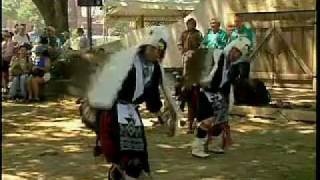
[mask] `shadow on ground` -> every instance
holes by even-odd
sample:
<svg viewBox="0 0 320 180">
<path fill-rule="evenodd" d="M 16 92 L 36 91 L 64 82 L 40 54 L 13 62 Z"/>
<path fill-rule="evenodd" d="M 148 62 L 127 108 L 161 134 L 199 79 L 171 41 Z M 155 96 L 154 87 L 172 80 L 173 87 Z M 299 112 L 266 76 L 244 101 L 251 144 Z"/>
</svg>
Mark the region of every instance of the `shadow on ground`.
<svg viewBox="0 0 320 180">
<path fill-rule="evenodd" d="M 227 180 L 268 179 L 278 180 L 289 179 L 315 179 L 315 126 L 291 121 L 275 120 L 268 120 L 256 118 L 241 120 L 234 115 L 231 122 L 234 143 L 226 155 L 216 155 L 204 160 L 191 157 L 190 150 L 191 135 L 184 134 L 184 129 L 180 129 L 178 135 L 172 138 L 167 137 L 163 129 L 147 127 L 147 137 L 149 144 L 150 161 L 154 179 L 165 180 L 178 180 L 223 179 Z M 105 163 L 103 157 L 95 159 L 92 155 L 92 149 L 95 142 L 95 136 L 82 125 L 79 118 L 75 99 L 68 99 L 33 105 L 8 103 L 3 103 L 3 169 L 4 179 L 32 179 L 83 180 L 106 179 L 106 172 L 109 165 Z M 143 117 L 152 117 L 148 113 L 143 113 Z"/>
</svg>

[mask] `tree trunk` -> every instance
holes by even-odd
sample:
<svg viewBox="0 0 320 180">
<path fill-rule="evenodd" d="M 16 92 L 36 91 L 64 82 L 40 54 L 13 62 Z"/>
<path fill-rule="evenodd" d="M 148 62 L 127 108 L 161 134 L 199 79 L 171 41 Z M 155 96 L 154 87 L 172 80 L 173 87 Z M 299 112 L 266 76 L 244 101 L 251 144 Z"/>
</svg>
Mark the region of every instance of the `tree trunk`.
<svg viewBox="0 0 320 180">
<path fill-rule="evenodd" d="M 31 0 L 33 1 L 43 17 L 46 24 L 46 25 L 55 27 L 58 34 L 59 33 L 69 30 L 68 29 L 68 0 Z"/>
</svg>

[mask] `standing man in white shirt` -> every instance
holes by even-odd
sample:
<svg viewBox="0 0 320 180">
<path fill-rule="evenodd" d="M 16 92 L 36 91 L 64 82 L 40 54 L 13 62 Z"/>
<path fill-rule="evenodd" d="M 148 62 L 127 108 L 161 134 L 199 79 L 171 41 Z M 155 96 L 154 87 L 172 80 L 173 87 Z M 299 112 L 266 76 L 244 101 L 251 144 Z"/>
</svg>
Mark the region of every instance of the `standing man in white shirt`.
<svg viewBox="0 0 320 180">
<path fill-rule="evenodd" d="M 13 38 L 13 42 L 16 42 L 18 46 L 25 44 L 31 44 L 30 39 L 26 32 L 26 27 L 22 24 L 21 24 L 17 26 L 17 34 L 15 34 Z"/>
</svg>

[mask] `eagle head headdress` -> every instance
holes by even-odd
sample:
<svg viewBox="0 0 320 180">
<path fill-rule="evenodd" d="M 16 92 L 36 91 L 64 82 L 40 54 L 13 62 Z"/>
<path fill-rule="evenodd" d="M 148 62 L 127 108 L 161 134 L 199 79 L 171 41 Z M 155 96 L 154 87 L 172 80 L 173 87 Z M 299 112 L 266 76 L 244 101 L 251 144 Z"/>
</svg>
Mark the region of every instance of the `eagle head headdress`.
<svg viewBox="0 0 320 180">
<path fill-rule="evenodd" d="M 123 81 L 124 81 L 137 58 L 137 53 L 140 47 L 144 45 L 150 45 L 155 47 L 160 48 L 168 41 L 168 32 L 166 28 L 162 26 L 157 26 L 155 27 L 151 27 L 147 33 L 147 37 L 134 47 L 130 47 L 124 50 L 117 52 L 109 57 L 110 58 L 99 73 L 96 74 L 90 87 L 88 93 L 88 98 L 90 106 L 100 109 L 110 109 L 113 105 L 117 97 L 117 95 L 122 86 Z"/>
</svg>

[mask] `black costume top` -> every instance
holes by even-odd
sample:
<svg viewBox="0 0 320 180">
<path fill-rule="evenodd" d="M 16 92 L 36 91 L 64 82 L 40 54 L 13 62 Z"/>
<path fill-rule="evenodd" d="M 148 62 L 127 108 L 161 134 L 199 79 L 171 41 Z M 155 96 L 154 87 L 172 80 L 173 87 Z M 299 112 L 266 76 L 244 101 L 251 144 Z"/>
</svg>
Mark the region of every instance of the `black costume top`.
<svg viewBox="0 0 320 180">
<path fill-rule="evenodd" d="M 117 101 L 124 101 L 129 103 L 138 104 L 142 104 L 140 103 L 146 102 L 147 109 L 151 112 L 156 112 L 160 110 L 162 106 L 162 103 L 160 97 L 160 91 L 159 86 L 161 82 L 161 71 L 160 66 L 158 63 L 154 63 L 154 70 L 149 83 L 145 85 L 143 95 L 133 102 L 132 101 L 134 94 L 136 83 L 136 72 L 135 67 L 131 67 L 133 68 L 129 71 L 127 78 L 123 82 L 121 90 L 118 92 L 118 96 Z"/>
<path fill-rule="evenodd" d="M 221 93 L 223 99 L 221 99 L 217 95 L 213 101 L 215 102 L 209 102 L 207 97 L 203 91 L 200 92 L 198 100 L 198 105 L 199 107 L 197 111 L 197 121 L 201 121 L 210 117 L 217 113 L 227 113 L 228 109 L 229 100 L 229 96 L 231 88 L 231 85 L 235 83 L 237 79 L 242 78 L 247 75 L 244 74 L 243 67 L 245 67 L 247 62 L 240 62 L 232 64 L 228 61 L 229 60 L 225 61 L 225 54 L 221 54 L 221 55 L 218 61 L 218 66 L 210 83 L 209 87 L 204 88 L 204 91 L 211 93 Z M 228 63 L 226 66 L 229 71 L 227 75 L 227 80 L 221 87 L 221 83 L 223 78 L 224 64 L 226 62 Z M 211 106 L 213 108 L 207 108 Z M 225 114 L 220 115 L 220 117 Z"/>
<path fill-rule="evenodd" d="M 115 163 L 120 165 L 125 169 L 129 165 L 131 160 L 134 161 L 138 160 L 141 167 L 145 172 L 150 172 L 150 169 L 148 159 L 147 144 L 144 130 L 143 126 L 137 130 L 143 134 L 129 138 L 133 139 L 137 138 L 140 143 L 142 137 L 143 141 L 144 151 L 126 150 L 121 150 L 120 142 L 121 137 L 126 138 L 126 135 L 121 135 L 124 131 L 129 130 L 118 122 L 117 105 L 119 103 L 125 103 L 138 105 L 145 102 L 147 109 L 151 112 L 157 112 L 162 108 L 162 103 L 160 97 L 160 91 L 159 86 L 162 80 L 161 71 L 160 65 L 156 62 L 157 63 L 153 63 L 153 71 L 151 76 L 151 80 L 145 85 L 144 89 L 143 94 L 134 101 L 132 100 L 134 96 L 136 84 L 136 69 L 133 65 L 123 83 L 121 88 L 118 93 L 117 98 L 111 110 L 107 112 L 107 116 L 111 116 L 111 122 L 103 125 L 108 127 L 103 127 L 100 133 L 100 139 L 108 144 L 107 149 L 113 149 L 109 156 L 110 157 L 106 157 L 109 162 Z M 132 145 L 132 142 L 129 142 L 129 146 Z M 102 113 L 107 111 L 101 111 L 98 113 Z M 102 116 L 97 115 L 103 119 L 103 113 Z M 140 116 L 139 112 L 137 111 L 139 116 Z M 143 125 L 142 120 L 141 123 Z"/>
</svg>

